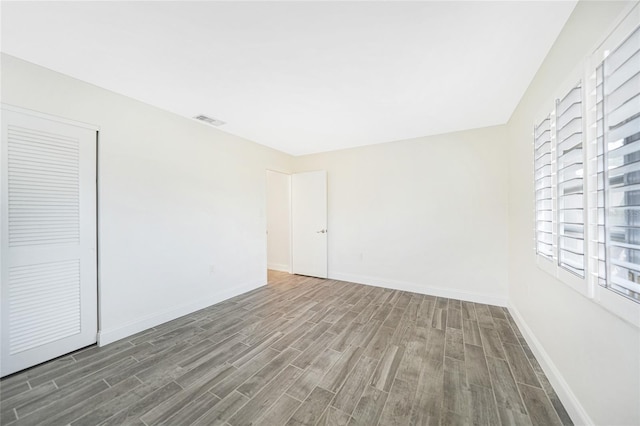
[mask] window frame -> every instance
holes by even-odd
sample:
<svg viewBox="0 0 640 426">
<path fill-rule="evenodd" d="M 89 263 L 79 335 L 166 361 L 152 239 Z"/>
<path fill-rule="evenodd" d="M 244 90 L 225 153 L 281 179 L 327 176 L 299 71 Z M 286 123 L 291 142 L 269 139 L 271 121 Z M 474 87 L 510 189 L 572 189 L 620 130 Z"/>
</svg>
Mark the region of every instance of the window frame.
<svg viewBox="0 0 640 426">
<path fill-rule="evenodd" d="M 534 213 L 535 217 L 534 230 L 535 252 L 538 257 L 548 260 L 552 260 L 556 258 L 556 236 L 557 234 L 555 218 L 553 214 L 555 210 L 555 198 L 553 177 L 555 152 L 554 147 L 554 140 L 553 136 L 554 130 L 551 125 L 554 118 L 550 112 L 543 118 L 535 123 L 533 127 L 534 175 Z M 551 257 L 545 254 L 540 252 L 538 239 L 539 231 L 538 227 L 539 221 L 537 216 L 538 212 L 537 206 L 539 201 L 537 195 L 538 189 L 536 189 L 537 179 L 535 178 L 536 168 L 536 139 L 537 129 L 543 122 L 549 120 L 549 151 L 550 159 L 549 166 L 551 170 L 549 176 L 551 181 L 549 189 L 551 190 L 551 219 L 550 223 L 551 229 Z"/>
<path fill-rule="evenodd" d="M 587 68 L 590 72 L 589 79 L 589 93 L 592 93 L 592 115 L 587 123 L 593 134 L 593 138 L 589 139 L 591 151 L 589 159 L 591 168 L 588 172 L 590 182 L 593 177 L 593 185 L 589 190 L 591 201 L 590 205 L 589 224 L 589 248 L 596 248 L 595 255 L 592 260 L 594 269 L 590 269 L 589 273 L 593 296 L 594 301 L 623 319 L 640 328 L 640 304 L 598 283 L 597 266 L 597 232 L 598 221 L 597 204 L 597 181 L 595 177 L 597 173 L 597 138 L 596 131 L 593 126 L 596 122 L 596 109 L 595 98 L 596 82 L 595 75 L 597 67 L 602 63 L 609 51 L 613 50 L 618 46 L 637 28 L 640 21 L 640 5 L 636 4 L 624 17 L 615 28 L 588 58 Z"/>
<path fill-rule="evenodd" d="M 556 121 L 557 117 L 557 101 L 561 99 L 577 86 L 581 85 L 582 135 L 583 148 L 582 152 L 583 160 L 584 176 L 587 177 L 587 138 L 585 134 L 586 93 L 584 72 L 586 63 L 582 61 L 559 88 L 556 93 L 547 103 L 548 109 L 537 114 L 536 125 L 549 116 L 551 120 L 552 184 L 552 203 L 553 257 L 549 258 L 534 251 L 537 266 L 579 293 L 590 298 L 592 294 L 588 280 L 589 270 L 589 250 L 587 222 L 588 206 L 588 196 L 583 196 L 583 209 L 585 220 L 585 242 L 584 246 L 585 276 L 581 277 L 559 265 L 559 225 L 557 145 Z M 584 195 L 588 192 L 587 179 L 583 179 Z M 534 203 L 534 232 L 536 225 L 535 216 L 537 212 Z M 534 249 L 537 245 L 537 234 L 534 234 Z"/>
<path fill-rule="evenodd" d="M 588 259 L 587 244 L 586 221 L 583 216 L 587 210 L 586 166 L 586 143 L 584 127 L 585 105 L 584 99 L 585 95 L 583 79 L 580 79 L 560 96 L 556 98 L 554 109 L 556 122 L 555 123 L 556 147 L 555 151 L 556 159 L 556 176 L 557 208 L 556 214 L 557 224 L 557 263 L 560 268 L 583 280 L 587 273 L 587 257 Z M 573 107 L 570 106 L 562 111 L 559 111 L 560 103 L 575 90 L 578 90 L 580 95 L 580 134 L 581 156 L 580 163 L 574 163 L 582 165 L 582 206 L 581 206 L 583 218 L 582 245 L 583 256 L 582 277 L 575 271 L 571 270 L 569 265 L 563 265 L 561 258 L 562 256 L 561 251 L 570 251 L 562 248 L 561 238 L 571 238 L 566 235 L 563 235 L 561 231 L 563 221 L 561 219 L 563 210 L 571 210 L 566 208 L 561 208 L 560 203 L 562 197 L 567 195 L 561 193 L 560 188 L 561 184 L 560 177 L 560 172 L 568 166 L 560 167 L 560 158 L 559 145 L 567 140 L 558 141 L 558 133 L 562 130 L 558 128 L 558 121 L 560 116 Z M 564 125 L 570 124 L 571 120 Z"/>
</svg>

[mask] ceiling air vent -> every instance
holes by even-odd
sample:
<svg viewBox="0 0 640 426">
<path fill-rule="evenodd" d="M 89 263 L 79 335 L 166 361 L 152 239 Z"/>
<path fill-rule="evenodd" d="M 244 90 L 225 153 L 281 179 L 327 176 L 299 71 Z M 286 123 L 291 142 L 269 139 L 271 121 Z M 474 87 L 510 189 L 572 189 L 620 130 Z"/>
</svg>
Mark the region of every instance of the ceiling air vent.
<svg viewBox="0 0 640 426">
<path fill-rule="evenodd" d="M 220 120 L 204 115 L 199 115 L 194 117 L 195 119 L 206 123 L 215 126 L 220 126 L 226 124 L 226 123 Z"/>
</svg>

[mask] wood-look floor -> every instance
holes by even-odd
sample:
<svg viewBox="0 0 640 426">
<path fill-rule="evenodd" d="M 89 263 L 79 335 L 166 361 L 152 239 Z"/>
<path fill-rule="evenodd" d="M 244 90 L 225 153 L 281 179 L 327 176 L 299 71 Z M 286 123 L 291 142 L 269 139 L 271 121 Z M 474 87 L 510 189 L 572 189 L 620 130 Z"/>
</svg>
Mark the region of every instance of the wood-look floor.
<svg viewBox="0 0 640 426">
<path fill-rule="evenodd" d="M 213 425 L 419 425 L 423 424 L 546 425 L 573 424 L 506 309 L 497 307 L 336 281 L 271 273 L 269 285 L 101 348 L 90 347 L 3 379 L 0 384 L 1 425 L 120 425 L 124 424 Z"/>
</svg>

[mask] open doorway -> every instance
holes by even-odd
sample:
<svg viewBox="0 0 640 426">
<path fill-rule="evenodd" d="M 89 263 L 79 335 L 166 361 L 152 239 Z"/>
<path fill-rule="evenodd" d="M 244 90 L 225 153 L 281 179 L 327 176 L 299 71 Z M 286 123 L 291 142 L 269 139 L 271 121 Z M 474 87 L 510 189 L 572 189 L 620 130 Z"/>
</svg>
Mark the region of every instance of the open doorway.
<svg viewBox="0 0 640 426">
<path fill-rule="evenodd" d="M 267 190 L 266 194 L 267 206 L 266 211 L 267 233 L 267 274 L 268 284 L 281 279 L 292 272 L 291 249 L 291 175 L 275 171 L 267 170 L 266 175 Z"/>
<path fill-rule="evenodd" d="M 296 173 L 291 175 L 275 171 L 266 170 L 267 196 L 266 220 L 267 224 L 267 282 L 285 279 L 288 274 L 294 274 L 324 278 L 328 278 L 327 227 L 327 174 L 324 170 Z"/>
</svg>

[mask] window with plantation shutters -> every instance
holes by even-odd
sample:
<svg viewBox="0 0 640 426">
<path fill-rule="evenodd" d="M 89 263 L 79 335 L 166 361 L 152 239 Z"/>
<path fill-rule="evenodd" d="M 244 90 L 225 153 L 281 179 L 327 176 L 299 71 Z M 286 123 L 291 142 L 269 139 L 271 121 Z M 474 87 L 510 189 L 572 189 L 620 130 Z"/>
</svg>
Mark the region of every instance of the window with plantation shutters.
<svg viewBox="0 0 640 426">
<path fill-rule="evenodd" d="M 593 53 L 562 82 L 555 93 L 548 93 L 549 99 L 556 98 L 555 105 L 550 100 L 538 113 L 540 118 L 549 111 L 546 118 L 534 123 L 535 250 L 537 266 L 564 284 L 640 329 L 640 25 L 640 5 L 635 4 L 610 34 L 594 48 Z"/>
<path fill-rule="evenodd" d="M 585 243 L 584 206 L 585 196 L 583 176 L 584 172 L 583 158 L 584 154 L 582 124 L 582 86 L 578 83 L 563 99 L 556 101 L 556 147 L 558 226 L 558 264 L 563 268 L 581 277 L 585 275 Z"/>
<path fill-rule="evenodd" d="M 599 283 L 633 300 L 640 302 L 640 26 L 604 59 L 597 71 L 597 115 L 599 134 L 598 158 L 601 170 L 599 177 L 599 199 L 603 204 L 599 211 L 603 217 L 601 227 L 603 246 L 599 254 L 600 263 L 605 265 L 599 272 Z"/>
<path fill-rule="evenodd" d="M 552 160 L 551 137 L 551 119 L 549 116 L 534 127 L 534 155 L 535 183 L 536 247 L 537 254 L 544 256 L 548 258 L 553 258 L 553 201 L 552 178 Z"/>
</svg>

